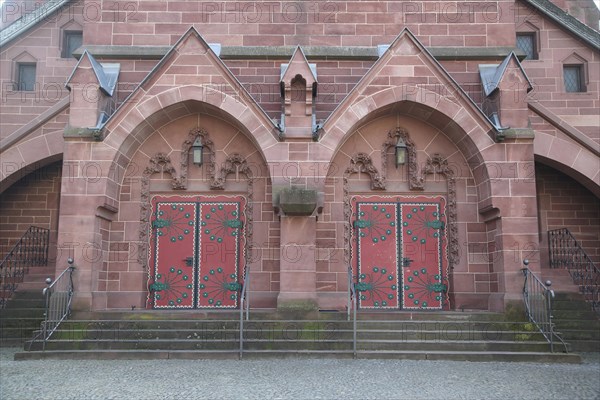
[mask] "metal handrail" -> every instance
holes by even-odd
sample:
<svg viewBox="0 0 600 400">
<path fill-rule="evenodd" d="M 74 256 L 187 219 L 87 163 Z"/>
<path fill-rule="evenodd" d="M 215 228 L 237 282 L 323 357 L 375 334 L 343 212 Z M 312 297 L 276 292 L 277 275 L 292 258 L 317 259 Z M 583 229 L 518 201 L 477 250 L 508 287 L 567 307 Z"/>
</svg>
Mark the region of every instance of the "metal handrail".
<svg viewBox="0 0 600 400">
<path fill-rule="evenodd" d="M 244 280 L 242 284 L 242 288 L 240 294 L 240 305 L 239 328 L 239 358 L 242 359 L 243 355 L 243 346 L 244 314 L 244 310 L 246 320 L 250 319 L 249 318 L 249 295 L 248 289 L 250 281 L 249 272 L 250 267 L 248 266 L 245 271 L 244 276 Z"/>
<path fill-rule="evenodd" d="M 554 338 L 557 338 L 564 346 L 567 353 L 569 352 L 566 344 L 560 336 L 554 331 L 554 327 L 552 311 L 552 300 L 554 297 L 554 291 L 550 289 L 551 283 L 549 280 L 544 283 L 528 268 L 529 261 L 524 259 L 523 263 L 525 267 L 521 270 L 525 277 L 523 289 L 523 295 L 527 316 L 530 321 L 535 324 L 538 329 L 549 343 L 551 352 L 554 352 Z"/>
<path fill-rule="evenodd" d="M 4 308 L 8 299 L 10 299 L 25 275 L 29 271 L 29 267 L 34 266 L 46 265 L 48 260 L 49 234 L 49 229 L 34 226 L 30 226 L 27 231 L 23 234 L 19 240 L 6 255 L 0 264 L 0 309 Z"/>
<path fill-rule="evenodd" d="M 48 286 L 42 291 L 45 298 L 45 319 L 42 324 L 43 344 L 43 350 L 45 350 L 47 340 L 52 336 L 62 321 L 70 316 L 72 300 L 74 292 L 74 286 L 72 276 L 75 266 L 73 266 L 74 259 L 70 258 L 68 260 L 69 265 L 53 282 L 51 278 L 45 279 Z"/>
<path fill-rule="evenodd" d="M 348 267 L 348 304 L 347 317 L 350 321 L 350 313 L 352 309 L 353 315 L 353 357 L 356 358 L 357 356 L 357 321 L 356 317 L 357 311 L 357 302 L 356 289 L 353 280 L 352 267 Z"/>
<path fill-rule="evenodd" d="M 567 228 L 562 228 L 548 231 L 550 267 L 557 268 L 566 269 L 572 277 L 574 283 L 578 286 L 586 301 L 590 303 L 593 309 L 600 314 L 600 270 L 590 258 L 575 238 Z"/>
</svg>

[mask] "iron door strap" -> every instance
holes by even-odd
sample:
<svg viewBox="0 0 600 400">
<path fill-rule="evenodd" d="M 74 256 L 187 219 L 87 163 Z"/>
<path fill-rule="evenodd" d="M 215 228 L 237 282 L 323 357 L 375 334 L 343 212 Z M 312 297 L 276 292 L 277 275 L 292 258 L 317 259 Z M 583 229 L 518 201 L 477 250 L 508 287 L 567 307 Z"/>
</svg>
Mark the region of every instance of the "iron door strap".
<svg viewBox="0 0 600 400">
<path fill-rule="evenodd" d="M 182 260 L 186 261 L 185 262 L 186 266 L 193 266 L 194 258 L 191 256 L 188 257 Z"/>
</svg>

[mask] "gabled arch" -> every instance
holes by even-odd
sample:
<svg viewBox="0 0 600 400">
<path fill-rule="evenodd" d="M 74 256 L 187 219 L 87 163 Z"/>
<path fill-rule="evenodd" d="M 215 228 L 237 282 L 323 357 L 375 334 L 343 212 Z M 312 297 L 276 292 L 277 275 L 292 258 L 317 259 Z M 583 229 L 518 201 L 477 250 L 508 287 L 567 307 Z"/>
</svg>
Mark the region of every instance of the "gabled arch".
<svg viewBox="0 0 600 400">
<path fill-rule="evenodd" d="M 472 167 L 481 171 L 475 178 L 478 186 L 487 186 L 479 192 L 485 194 L 479 199 L 484 201 L 491 192 L 490 181 L 482 151 L 495 144 L 497 132 L 496 128 L 458 84 L 408 29 L 404 29 L 374 65 L 334 111 L 324 123 L 321 131 L 320 142 L 330 152 L 330 158 L 339 150 L 345 141 L 360 125 L 392 108 L 398 113 L 410 115 L 437 128 L 454 142 Z M 427 83 L 419 84 L 415 83 L 415 68 L 419 68 L 418 78 L 427 78 Z M 481 207 L 488 206 L 482 203 Z"/>
</svg>

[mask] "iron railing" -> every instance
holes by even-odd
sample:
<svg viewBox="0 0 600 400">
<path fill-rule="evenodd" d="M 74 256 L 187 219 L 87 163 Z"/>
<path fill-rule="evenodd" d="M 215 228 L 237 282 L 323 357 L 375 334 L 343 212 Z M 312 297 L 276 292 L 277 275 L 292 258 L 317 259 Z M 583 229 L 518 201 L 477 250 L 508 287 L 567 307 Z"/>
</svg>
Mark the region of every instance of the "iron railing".
<svg viewBox="0 0 600 400">
<path fill-rule="evenodd" d="M 357 301 L 356 289 L 354 284 L 352 271 L 352 267 L 348 267 L 348 296 L 347 315 L 347 319 L 350 320 L 350 314 L 352 311 L 353 319 L 353 357 L 356 358 L 357 356 L 357 306 L 358 306 Z"/>
<path fill-rule="evenodd" d="M 75 268 L 73 265 L 73 259 L 69 257 L 68 262 L 69 265 L 53 282 L 51 278 L 45 279 L 48 287 L 42 290 L 45 297 L 45 319 L 42 323 L 43 348 L 45 351 L 46 342 L 56 330 L 62 321 L 66 319 L 70 314 L 71 310 L 71 306 L 74 290 L 72 275 Z"/>
<path fill-rule="evenodd" d="M 48 260 L 49 234 L 49 229 L 34 226 L 30 226 L 20 239 L 6 255 L 0 264 L 0 309 L 4 308 L 8 299 L 10 299 L 17 288 L 19 283 L 23 281 L 24 275 L 29 271 L 29 267 L 36 266 L 46 265 Z"/>
<path fill-rule="evenodd" d="M 240 300 L 239 323 L 239 358 L 242 359 L 243 355 L 243 343 L 244 339 L 243 335 L 244 331 L 244 313 L 247 321 L 249 318 L 249 290 L 250 278 L 249 271 L 251 267 L 247 266 L 244 274 L 244 278 L 240 294 Z"/>
<path fill-rule="evenodd" d="M 565 346 L 565 352 L 568 352 L 567 346 L 560 336 L 554 332 L 554 327 L 552 311 L 552 301 L 554 297 L 554 291 L 550 289 L 551 281 L 542 282 L 528 267 L 529 261 L 524 259 L 523 263 L 525 267 L 521 270 L 525 277 L 523 289 L 523 296 L 528 319 L 534 324 L 549 343 L 551 352 L 554 352 L 554 338 L 557 338 Z"/>
<path fill-rule="evenodd" d="M 550 268 L 559 268 L 567 270 L 587 302 L 591 303 L 593 309 L 600 314 L 600 270 L 594 263 L 567 228 L 562 228 L 548 231 L 549 252 L 550 264 Z"/>
</svg>

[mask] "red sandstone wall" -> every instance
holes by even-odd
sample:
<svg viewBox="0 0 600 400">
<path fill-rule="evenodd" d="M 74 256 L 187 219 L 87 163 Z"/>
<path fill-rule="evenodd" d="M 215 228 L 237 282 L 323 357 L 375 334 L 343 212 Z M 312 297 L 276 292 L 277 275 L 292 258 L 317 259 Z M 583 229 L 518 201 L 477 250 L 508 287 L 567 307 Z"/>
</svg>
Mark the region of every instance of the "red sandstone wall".
<svg viewBox="0 0 600 400">
<path fill-rule="evenodd" d="M 72 58 L 61 58 L 60 46 L 61 36 L 61 28 L 71 21 L 76 22 L 83 26 L 84 22 L 83 9 L 83 0 L 69 4 L 64 10 L 44 19 L 44 20 L 34 28 L 2 48 L 0 56 L 0 139 L 4 138 L 42 113 L 69 93 L 64 85 L 77 61 Z M 26 53 L 36 61 L 36 85 L 34 91 L 13 91 L 13 84 L 16 74 L 15 70 L 16 66 L 15 61 L 20 59 Z"/>
<path fill-rule="evenodd" d="M 548 260 L 546 231 L 561 228 L 568 228 L 594 262 L 600 265 L 600 200 L 573 179 L 554 169 L 536 162 L 536 177 L 539 207 L 540 233 L 543 240 L 542 244 L 546 251 L 541 252 L 542 260 Z"/>
<path fill-rule="evenodd" d="M 428 46 L 471 46 L 471 39 L 466 38 L 465 29 L 469 30 L 467 24 L 490 23 L 484 29 L 467 36 L 477 36 L 476 41 L 485 40 L 485 46 L 510 46 L 514 41 L 513 36 L 504 33 L 513 31 L 512 8 L 515 2 L 506 0 L 493 2 L 395 1 L 327 1 L 288 2 L 246 1 L 203 2 L 199 1 L 147 1 L 130 3 L 102 1 L 101 19 L 95 19 L 86 32 L 85 42 L 91 44 L 140 45 L 171 45 L 193 24 L 209 42 L 219 42 L 225 45 L 266 46 L 296 45 L 353 46 L 370 46 L 389 43 L 406 25 Z"/>
<path fill-rule="evenodd" d="M 529 94 L 530 102 L 541 104 L 563 119 L 566 123 L 575 127 L 600 144 L 600 119 L 598 112 L 600 105 L 600 53 L 595 51 L 553 22 L 543 18 L 537 13 L 524 6 L 521 2 L 517 2 L 517 14 L 516 25 L 517 32 L 527 23 L 539 30 L 540 43 L 539 60 L 524 60 L 523 65 L 535 89 Z M 562 71 L 563 61 L 575 53 L 587 63 L 587 89 L 585 93 L 565 93 Z"/>
<path fill-rule="evenodd" d="M 56 162 L 45 167 L 35 170 L 14 184 L 11 188 L 0 195 L 0 261 L 6 254 L 31 225 L 51 229 L 51 239 L 55 241 L 58 224 L 59 199 L 62 173 L 62 162 Z"/>
</svg>

